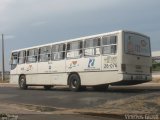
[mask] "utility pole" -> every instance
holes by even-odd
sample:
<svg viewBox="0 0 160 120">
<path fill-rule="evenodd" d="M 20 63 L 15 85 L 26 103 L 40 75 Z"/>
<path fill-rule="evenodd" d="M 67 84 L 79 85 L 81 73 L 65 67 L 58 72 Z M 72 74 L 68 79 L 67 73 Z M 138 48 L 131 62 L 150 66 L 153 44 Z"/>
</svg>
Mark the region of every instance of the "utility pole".
<svg viewBox="0 0 160 120">
<path fill-rule="evenodd" d="M 2 83 L 4 80 L 4 74 L 5 70 L 4 59 L 4 35 L 2 33 Z"/>
</svg>

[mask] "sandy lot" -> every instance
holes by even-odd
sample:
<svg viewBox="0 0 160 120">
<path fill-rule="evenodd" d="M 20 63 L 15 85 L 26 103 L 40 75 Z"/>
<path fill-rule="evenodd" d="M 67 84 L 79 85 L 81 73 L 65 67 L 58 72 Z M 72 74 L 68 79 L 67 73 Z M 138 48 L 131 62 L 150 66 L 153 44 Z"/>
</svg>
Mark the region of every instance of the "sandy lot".
<svg viewBox="0 0 160 120">
<path fill-rule="evenodd" d="M 149 92 L 142 95 L 138 95 L 131 97 L 127 98 L 123 98 L 116 100 L 111 101 L 107 101 L 104 103 L 100 105 L 88 108 L 72 109 L 62 108 L 58 108 L 47 106 L 40 106 L 29 104 L 14 104 L 0 103 L 0 112 L 7 113 L 29 114 L 33 113 L 36 114 L 42 113 L 45 114 L 98 114 L 103 115 L 112 114 L 116 115 L 133 114 L 156 114 L 160 113 L 160 93 L 159 95 L 160 88 L 160 84 L 152 83 L 147 83 L 142 85 L 142 84 L 137 86 L 137 89 L 142 89 L 149 85 L 149 86 L 153 87 L 153 88 L 153 90 L 159 88 L 157 92 Z M 2 87 L 12 86 L 14 85 L 8 84 L 4 83 L 6 84 L 1 84 L 1 88 Z M 130 88 L 125 88 L 126 90 Z M 14 86 L 15 87 L 17 87 L 18 86 Z M 158 81 L 159 83 L 159 78 Z M 154 88 L 155 87 L 156 85 L 156 88 Z"/>
<path fill-rule="evenodd" d="M 55 114 L 59 115 L 74 114 L 90 115 L 95 116 L 106 116 L 111 115 L 119 117 L 122 116 L 124 117 L 125 114 L 150 114 L 157 115 L 159 116 L 158 119 L 160 119 L 160 77 L 159 75 L 155 76 L 154 76 L 152 81 L 148 83 L 142 84 L 136 86 L 136 89 L 143 89 L 147 86 L 151 87 L 152 88 L 150 92 L 149 90 L 148 93 L 142 94 L 144 95 L 139 94 L 135 96 L 127 98 L 123 98 L 116 100 L 110 101 L 106 101 L 105 103 L 92 107 L 88 107 L 78 109 L 58 108 L 47 106 L 39 106 L 31 104 L 14 104 L 4 103 L 0 102 L 0 113 L 20 114 Z M 1 82 L 0 87 L 17 87 L 17 85 L 10 84 L 6 83 L 2 83 Z M 158 91 L 154 92 L 151 92 L 153 88 L 154 91 L 155 89 Z M 126 90 L 130 87 L 126 88 Z"/>
</svg>

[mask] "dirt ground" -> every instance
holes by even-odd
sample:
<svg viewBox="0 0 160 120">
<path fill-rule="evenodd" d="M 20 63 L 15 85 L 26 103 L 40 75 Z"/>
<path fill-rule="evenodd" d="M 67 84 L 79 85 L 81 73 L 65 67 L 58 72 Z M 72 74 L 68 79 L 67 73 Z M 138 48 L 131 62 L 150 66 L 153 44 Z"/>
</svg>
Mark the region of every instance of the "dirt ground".
<svg viewBox="0 0 160 120">
<path fill-rule="evenodd" d="M 100 105 L 89 108 L 75 109 L 59 108 L 55 108 L 47 106 L 40 106 L 21 104 L 13 104 L 1 103 L 0 101 L 0 111 L 3 111 L 3 113 L 22 114 L 65 114 L 75 114 L 92 115 L 99 116 L 112 115 L 116 115 L 121 116 L 125 114 L 159 114 L 159 119 L 160 117 L 160 94 L 159 92 L 151 93 L 153 92 L 148 92 L 148 93 L 141 95 L 137 95 L 132 97 L 119 99 L 117 100 L 111 101 L 107 101 L 104 103 Z M 146 84 L 155 84 L 160 86 L 160 77 L 153 77 L 153 80 Z M 12 86 L 13 85 L 1 84 L 1 87 L 10 86 Z M 48 111 L 46 110 L 49 109 Z"/>
<path fill-rule="evenodd" d="M 152 84 L 154 88 L 154 85 L 158 86 L 159 88 L 157 92 L 147 91 L 149 92 L 142 95 L 140 94 L 127 98 L 123 98 L 116 100 L 111 101 L 107 101 L 104 103 L 97 106 L 92 107 L 88 108 L 72 109 L 62 108 L 58 108 L 47 106 L 41 106 L 26 104 L 13 104 L 1 103 L 0 101 L 0 111 L 2 111 L 5 113 L 13 113 L 24 114 L 28 114 L 32 113 L 37 114 L 43 113 L 44 114 L 85 114 L 107 115 L 110 114 L 114 115 L 118 115 L 120 116 L 126 114 L 159 114 L 160 112 L 160 96 L 159 91 L 160 89 L 160 85 L 154 84 Z M 150 83 L 148 83 L 137 87 L 137 89 L 144 87 Z M 5 84 L 2 87 L 7 85 Z"/>
</svg>

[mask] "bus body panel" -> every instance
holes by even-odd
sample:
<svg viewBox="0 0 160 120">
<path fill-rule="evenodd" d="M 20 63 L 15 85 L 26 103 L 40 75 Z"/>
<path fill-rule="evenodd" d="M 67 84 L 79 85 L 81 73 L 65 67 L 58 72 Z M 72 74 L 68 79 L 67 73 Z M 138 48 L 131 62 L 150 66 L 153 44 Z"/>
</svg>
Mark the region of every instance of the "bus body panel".
<svg viewBox="0 0 160 120">
<path fill-rule="evenodd" d="M 68 75 L 67 73 L 61 73 L 55 74 L 50 73 L 46 74 L 28 74 L 24 75 L 26 76 L 26 81 L 27 85 L 67 85 L 67 81 Z M 15 78 L 13 79 L 18 79 L 19 78 Z M 18 82 L 13 82 L 16 83 Z M 15 80 L 17 81 L 19 80 Z"/>
<path fill-rule="evenodd" d="M 18 84 L 19 76 L 20 75 L 16 74 L 10 73 L 10 83 L 13 84 Z"/>
<path fill-rule="evenodd" d="M 38 71 L 38 67 L 37 69 L 38 65 L 37 62 L 35 63 L 30 63 L 22 64 L 18 65 L 18 73 L 16 74 L 24 74 L 22 73 L 27 74 L 36 74 Z"/>
<path fill-rule="evenodd" d="M 51 78 L 52 80 L 51 74 L 27 74 L 25 75 L 26 77 L 26 81 L 27 85 L 50 85 L 51 83 Z"/>
<path fill-rule="evenodd" d="M 150 57 L 136 56 L 138 57 L 136 57 L 132 55 L 125 55 L 123 61 L 123 63 L 127 64 L 126 65 L 126 69 L 127 73 L 132 74 L 145 74 L 149 75 L 150 73 L 151 64 L 151 60 Z"/>
<path fill-rule="evenodd" d="M 59 73 L 55 74 L 51 74 L 51 85 L 67 85 L 68 74 L 66 73 Z"/>
<path fill-rule="evenodd" d="M 27 74 L 26 77 L 26 83 L 29 85 L 50 85 L 51 84 L 50 79 L 51 81 L 51 75 L 47 74 Z"/>
<path fill-rule="evenodd" d="M 106 71 L 107 72 L 112 71 L 116 71 L 114 70 L 118 71 L 118 59 L 117 55 L 105 55 L 107 56 L 102 56 L 102 71 Z"/>
<path fill-rule="evenodd" d="M 64 60 L 60 60 L 58 61 L 50 61 L 49 66 L 50 68 L 51 66 L 51 72 L 54 73 L 62 73 L 66 72 L 66 61 Z"/>
<path fill-rule="evenodd" d="M 97 56 L 93 57 L 85 57 L 83 63 L 84 63 L 83 67 L 83 71 L 85 72 L 92 71 L 101 71 L 101 56 Z"/>
<path fill-rule="evenodd" d="M 49 73 L 51 73 L 51 67 L 49 66 L 52 66 L 48 63 L 51 61 L 47 62 L 39 62 L 37 66 L 38 66 L 38 71 L 37 69 L 38 74 Z"/>
<path fill-rule="evenodd" d="M 118 74 L 118 71 L 105 71 L 101 72 L 85 72 L 79 73 L 79 74 L 81 78 L 81 85 L 92 86 L 96 85 L 100 85 L 107 84 L 115 82 L 120 81 L 124 78 L 121 77 L 124 77 L 120 74 Z"/>
<path fill-rule="evenodd" d="M 67 59 L 66 62 L 66 72 L 76 72 L 74 71 L 78 72 L 83 71 L 84 68 L 82 67 L 85 65 L 84 62 L 84 58 L 79 58 L 81 59 L 76 58 L 78 59 Z"/>
<path fill-rule="evenodd" d="M 125 65 L 125 71 L 121 71 L 123 72 L 123 80 L 137 80 L 147 82 L 145 81 L 150 81 L 152 79 L 151 70 L 152 63 L 151 60 L 150 41 L 150 38 L 144 35 L 138 34 L 140 33 L 128 32 L 124 31 L 122 35 L 123 35 L 122 40 L 122 64 Z"/>
<path fill-rule="evenodd" d="M 77 73 L 79 76 L 81 80 L 81 85 L 86 86 L 90 86 L 106 84 L 114 83 L 124 81 L 124 80 L 131 81 L 135 80 L 148 81 L 151 79 L 151 74 L 150 70 L 151 64 L 151 57 L 149 56 L 145 56 L 126 54 L 125 51 L 126 44 L 125 41 L 125 35 L 126 31 L 120 31 L 116 32 L 108 33 L 87 37 L 85 38 L 97 37 L 101 39 L 101 45 L 102 43 L 102 37 L 105 36 L 117 36 L 117 45 L 116 43 L 117 50 L 115 54 L 102 54 L 102 44 L 101 47 L 100 45 L 101 49 L 96 48 L 96 52 L 99 51 L 100 55 L 90 56 L 85 56 L 84 53 L 84 49 L 87 49 L 82 47 L 83 51 L 83 55 L 79 58 L 75 58 L 71 59 L 66 58 L 62 60 L 58 60 L 52 61 L 50 60 L 46 62 L 41 62 L 37 61 L 36 63 L 31 63 L 17 64 L 17 66 L 15 69 L 11 70 L 11 77 L 10 82 L 18 84 L 19 78 L 20 75 L 24 74 L 26 77 L 26 81 L 27 85 L 67 85 L 68 83 L 68 78 L 71 73 Z M 133 37 L 137 35 L 139 33 L 134 33 L 127 31 L 127 33 L 131 33 Z M 125 64 L 125 71 L 122 70 L 122 65 Z M 84 37 L 80 39 L 84 42 L 85 37 Z M 65 43 L 67 46 L 67 41 L 65 42 L 59 42 L 61 43 Z M 138 39 L 141 38 L 146 38 L 144 37 L 137 37 Z M 54 44 L 50 44 L 51 47 Z M 30 49 L 32 48 L 28 48 L 26 50 Z M 19 51 L 15 51 L 13 52 L 17 52 Z M 72 39 L 71 41 L 68 42 L 72 42 Z M 48 43 L 47 46 L 49 46 Z"/>
<path fill-rule="evenodd" d="M 80 72 L 87 71 L 85 72 L 90 71 L 100 71 L 101 69 L 101 56 L 97 56 L 95 57 L 86 57 L 78 59 L 72 59 L 66 60 L 66 72 Z"/>
</svg>

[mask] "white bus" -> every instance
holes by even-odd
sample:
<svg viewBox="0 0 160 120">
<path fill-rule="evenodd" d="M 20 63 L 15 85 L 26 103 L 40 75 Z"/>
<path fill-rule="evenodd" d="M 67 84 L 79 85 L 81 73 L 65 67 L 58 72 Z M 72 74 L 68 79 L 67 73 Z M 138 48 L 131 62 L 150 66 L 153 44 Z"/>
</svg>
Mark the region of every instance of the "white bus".
<svg viewBox="0 0 160 120">
<path fill-rule="evenodd" d="M 68 85 L 70 90 L 74 91 L 78 91 L 87 86 L 91 86 L 95 89 L 99 90 L 103 90 L 107 88 L 109 84 L 114 85 L 130 85 L 137 84 L 150 81 L 152 77 L 151 76 L 151 56 L 150 39 L 148 36 L 135 32 L 123 30 L 117 31 L 95 35 L 73 39 L 59 42 L 26 48 L 12 51 L 11 56 L 11 60 L 10 83 L 14 83 L 19 84 L 20 89 L 27 89 L 28 86 L 44 86 L 45 89 L 49 89 L 54 86 L 61 85 Z"/>
</svg>

